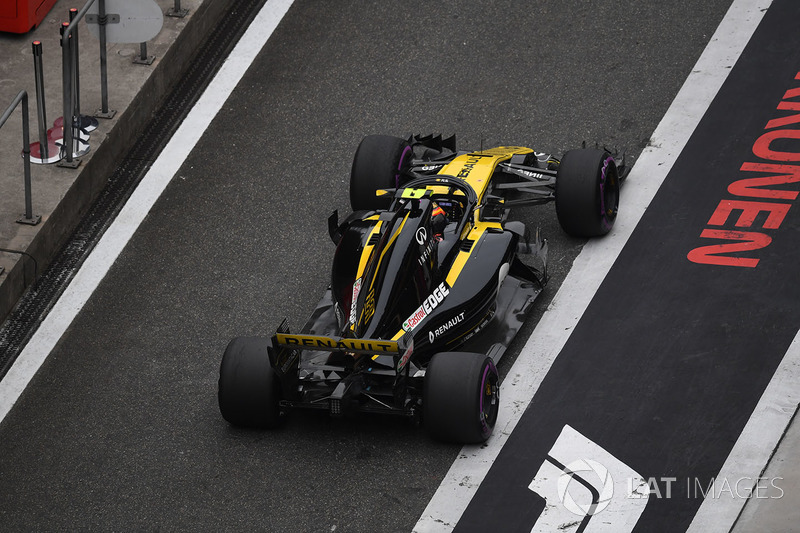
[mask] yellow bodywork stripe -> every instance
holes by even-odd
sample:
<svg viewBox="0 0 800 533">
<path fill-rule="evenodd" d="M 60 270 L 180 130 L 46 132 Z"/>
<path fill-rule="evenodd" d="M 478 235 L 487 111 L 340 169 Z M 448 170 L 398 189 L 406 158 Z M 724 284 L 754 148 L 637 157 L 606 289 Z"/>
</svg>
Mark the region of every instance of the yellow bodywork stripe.
<svg viewBox="0 0 800 533">
<path fill-rule="evenodd" d="M 483 234 L 490 228 L 503 228 L 499 223 L 493 223 L 479 222 L 470 230 L 467 238 L 473 241 L 471 248 L 466 251 L 460 251 L 456 257 L 445 281 L 449 287 L 453 287 L 470 257 L 477 243 Z M 406 332 L 401 328 L 392 338 L 395 342 L 404 336 Z"/>
<path fill-rule="evenodd" d="M 360 280 L 372 255 L 374 248 L 373 244 L 367 244 L 362 252 L 359 263 L 355 280 Z M 367 239 L 368 243 L 372 240 L 373 235 L 379 233 L 383 221 L 378 220 Z M 355 330 L 355 324 L 350 324 L 350 330 L 354 332 Z M 355 301 L 351 302 L 351 306 L 357 305 Z"/>
<path fill-rule="evenodd" d="M 482 151 L 463 154 L 455 158 L 438 172 L 438 174 L 455 176 L 467 182 L 475 190 L 480 202 L 486 192 L 492 176 L 498 163 L 511 158 L 514 154 L 525 154 L 534 152 L 529 148 L 512 146 L 508 147 L 502 146 Z"/>
<path fill-rule="evenodd" d="M 454 176 L 464 180 L 475 191 L 481 204 L 497 165 L 501 162 L 509 159 L 516 154 L 526 154 L 534 152 L 531 148 L 510 146 L 503 146 L 458 156 L 440 170 L 437 174 Z M 480 213 L 476 212 L 474 217 L 478 220 L 473 227 L 470 223 L 466 225 L 460 239 L 468 238 L 474 242 L 469 251 L 461 251 L 456 257 L 446 279 L 448 286 L 453 287 L 470 257 L 475 245 L 486 230 L 493 228 L 502 229 L 502 225 L 495 222 L 485 222 L 479 220 Z M 445 185 L 430 185 L 425 187 L 435 193 L 445 194 L 449 188 Z M 406 332 L 401 328 L 391 339 L 395 341 L 399 340 Z M 377 354 L 372 359 L 377 359 Z"/>
<path fill-rule="evenodd" d="M 406 214 L 406 215 L 398 228 L 390 238 L 386 245 L 381 252 L 375 270 L 376 274 L 380 267 L 380 265 L 387 252 L 390 248 L 399 235 L 410 214 L 410 212 Z M 375 282 L 375 277 L 374 276 L 370 283 L 370 290 Z"/>
<path fill-rule="evenodd" d="M 381 252 L 375 270 L 376 274 L 379 269 L 380 265 L 388 250 L 399 235 L 410 214 L 408 212 L 398 228 L 390 238 L 386 245 Z M 374 247 L 374 245 L 367 245 L 361 255 L 356 280 L 360 279 L 363 275 L 367 265 L 370 261 Z M 368 241 L 379 231 L 382 221 L 378 221 L 375 227 L 369 236 Z M 370 282 L 368 290 L 372 290 L 375 280 L 375 276 Z M 350 330 L 355 331 L 356 324 L 350 324 Z M 351 302 L 351 305 L 355 305 L 357 302 Z"/>
<path fill-rule="evenodd" d="M 369 244 L 365 246 L 365 247 L 361 255 L 357 272 L 355 279 L 357 280 L 362 277 L 362 276 L 374 248 L 375 245 Z M 368 243 L 369 243 L 373 236 L 379 232 L 382 224 L 382 221 L 379 220 L 373 228 L 367 240 Z"/>
</svg>

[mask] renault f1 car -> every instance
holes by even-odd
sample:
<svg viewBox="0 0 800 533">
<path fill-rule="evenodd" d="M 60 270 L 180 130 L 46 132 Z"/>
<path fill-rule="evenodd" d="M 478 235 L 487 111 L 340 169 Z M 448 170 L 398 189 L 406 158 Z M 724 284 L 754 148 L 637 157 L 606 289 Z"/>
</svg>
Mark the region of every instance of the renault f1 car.
<svg viewBox="0 0 800 533">
<path fill-rule="evenodd" d="M 620 185 L 627 171 L 606 149 L 569 150 L 561 159 L 523 147 L 503 146 L 477 151 L 456 151 L 455 137 L 414 136 L 408 139 L 379 135 L 365 136 L 355 153 L 350 180 L 351 215 L 340 223 L 335 211 L 328 220 L 330 237 L 335 245 L 330 286 L 299 334 L 292 334 L 284 321 L 270 338 L 234 338 L 225 350 L 220 369 L 218 400 L 223 418 L 233 425 L 270 428 L 277 426 L 286 412 L 299 408 L 322 409 L 335 416 L 364 411 L 418 418 L 435 438 L 464 443 L 481 443 L 491 435 L 498 413 L 499 376 L 496 365 L 523 322 L 528 310 L 547 282 L 547 242 L 535 231 L 532 237 L 521 222 L 508 220 L 511 208 L 555 202 L 559 224 L 572 236 L 595 237 L 606 234 L 614 223 L 618 209 Z"/>
</svg>

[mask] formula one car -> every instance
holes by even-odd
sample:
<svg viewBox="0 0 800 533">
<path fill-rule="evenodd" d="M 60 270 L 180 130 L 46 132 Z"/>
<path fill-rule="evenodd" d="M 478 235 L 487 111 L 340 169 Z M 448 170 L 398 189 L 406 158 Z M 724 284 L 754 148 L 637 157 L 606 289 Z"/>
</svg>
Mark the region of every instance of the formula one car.
<svg viewBox="0 0 800 533">
<path fill-rule="evenodd" d="M 561 159 L 523 147 L 505 146 L 475 151 L 456 151 L 455 137 L 414 136 L 408 139 L 373 134 L 364 138 L 355 153 L 350 180 L 350 197 L 353 213 L 340 223 L 335 211 L 327 221 L 335 248 L 330 286 L 300 333 L 291 334 L 285 320 L 270 338 L 234 338 L 227 347 L 221 363 L 218 396 L 222 417 L 233 425 L 274 428 L 288 410 L 299 408 L 324 409 L 334 416 L 366 411 L 418 418 L 435 438 L 463 443 L 480 443 L 491 435 L 498 413 L 499 376 L 495 365 L 519 329 L 528 310 L 547 282 L 547 243 L 535 231 L 532 238 L 521 222 L 507 220 L 511 207 L 555 202 L 560 225 L 571 235 L 585 237 L 603 236 L 611 229 L 617 213 L 620 185 L 627 171 L 604 149 L 569 150 Z"/>
</svg>

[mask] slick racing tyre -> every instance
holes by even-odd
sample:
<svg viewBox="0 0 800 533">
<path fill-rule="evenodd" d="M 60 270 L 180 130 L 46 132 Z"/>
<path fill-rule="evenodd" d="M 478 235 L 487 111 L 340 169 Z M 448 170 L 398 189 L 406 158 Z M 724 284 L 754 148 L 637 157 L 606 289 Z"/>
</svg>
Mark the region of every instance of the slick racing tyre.
<svg viewBox="0 0 800 533">
<path fill-rule="evenodd" d="M 620 181 L 618 171 L 613 158 L 607 151 L 598 149 L 578 149 L 569 151 L 562 158 L 557 173 L 555 199 L 557 216 L 560 224 L 567 233 L 575 237 L 595 237 L 607 234 L 613 226 L 618 211 Z"/>
<path fill-rule="evenodd" d="M 224 419 L 232 425 L 253 428 L 272 428 L 277 426 L 280 420 L 279 402 L 280 398 L 280 383 L 269 361 L 267 349 L 270 345 L 269 339 L 249 337 L 239 337 L 233 339 L 227 346 L 221 363 L 218 387 L 218 400 L 220 411 Z"/>
<path fill-rule="evenodd" d="M 371 135 L 365 137 L 361 142 L 355 154 L 352 166 L 350 182 L 350 200 L 353 211 L 387 209 L 391 202 L 391 197 L 378 197 L 374 194 L 379 189 L 395 188 L 401 185 L 404 171 L 409 168 L 412 157 L 412 149 L 405 140 L 395 137 L 383 135 Z"/>
<path fill-rule="evenodd" d="M 445 441 L 466 444 L 484 443 L 492 433 L 497 418 L 499 407 L 499 377 L 493 361 L 484 354 L 456 352 L 443 352 L 434 355 L 427 368 L 423 388 L 423 419 L 425 427 L 434 438 Z"/>
</svg>

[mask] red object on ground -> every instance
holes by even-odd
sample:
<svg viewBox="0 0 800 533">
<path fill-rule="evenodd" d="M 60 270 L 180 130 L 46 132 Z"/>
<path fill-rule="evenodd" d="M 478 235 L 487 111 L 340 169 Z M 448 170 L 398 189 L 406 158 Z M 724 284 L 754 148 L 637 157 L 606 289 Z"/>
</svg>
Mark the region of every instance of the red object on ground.
<svg viewBox="0 0 800 533">
<path fill-rule="evenodd" d="M 0 31 L 15 33 L 25 33 L 38 26 L 58 0 L 2 0 L 0 3 Z"/>
</svg>

